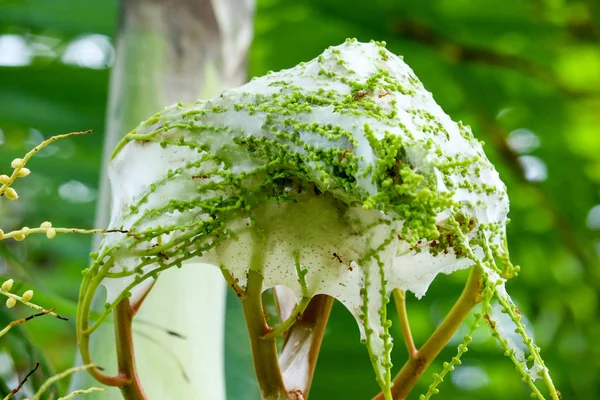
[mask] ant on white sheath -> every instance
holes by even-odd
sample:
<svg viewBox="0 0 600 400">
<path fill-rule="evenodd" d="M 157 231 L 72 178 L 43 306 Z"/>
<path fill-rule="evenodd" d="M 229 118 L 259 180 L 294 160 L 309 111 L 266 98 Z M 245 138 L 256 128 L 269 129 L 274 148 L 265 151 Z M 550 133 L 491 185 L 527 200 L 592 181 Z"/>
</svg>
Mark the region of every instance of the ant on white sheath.
<svg viewBox="0 0 600 400">
<path fill-rule="evenodd" d="M 333 252 L 332 255 L 333 255 L 332 259 L 336 259 L 338 260 L 340 264 L 344 264 L 344 262 L 341 257 L 340 255 L 335 252 Z M 349 271 L 353 271 L 353 267 L 350 265 L 348 265 L 348 269 Z"/>
</svg>

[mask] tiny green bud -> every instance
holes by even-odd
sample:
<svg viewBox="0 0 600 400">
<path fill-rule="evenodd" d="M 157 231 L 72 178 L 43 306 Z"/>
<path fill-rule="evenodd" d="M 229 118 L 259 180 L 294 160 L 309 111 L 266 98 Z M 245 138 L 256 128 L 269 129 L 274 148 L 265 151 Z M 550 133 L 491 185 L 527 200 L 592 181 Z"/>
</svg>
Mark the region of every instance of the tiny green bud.
<svg viewBox="0 0 600 400">
<path fill-rule="evenodd" d="M 15 306 L 16 304 L 16 300 L 13 298 L 11 297 L 6 300 L 6 306 L 9 308 L 11 308 Z"/>
<path fill-rule="evenodd" d="M 34 293 L 33 290 L 27 290 L 27 291 L 23 293 L 22 297 L 22 301 L 25 302 L 29 302 L 32 298 Z"/>
<path fill-rule="evenodd" d="M 18 168 L 22 168 L 24 165 L 24 160 L 20 158 L 15 158 L 11 163 L 11 167 L 15 169 Z"/>
<path fill-rule="evenodd" d="M 2 291 L 8 292 L 6 291 L 8 291 L 12 288 L 13 284 L 13 279 L 9 279 L 3 283 L 1 287 Z"/>
<path fill-rule="evenodd" d="M 13 188 L 9 187 L 8 187 L 5 192 L 6 197 L 9 199 L 13 200 L 17 200 L 18 198 L 19 197 L 17 193 Z"/>
</svg>

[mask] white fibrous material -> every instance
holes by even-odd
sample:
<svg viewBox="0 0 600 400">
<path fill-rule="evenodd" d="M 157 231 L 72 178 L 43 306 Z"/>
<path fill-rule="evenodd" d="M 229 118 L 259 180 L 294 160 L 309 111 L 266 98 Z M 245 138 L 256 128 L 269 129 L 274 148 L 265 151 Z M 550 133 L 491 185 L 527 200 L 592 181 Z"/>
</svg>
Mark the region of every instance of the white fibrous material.
<svg viewBox="0 0 600 400">
<path fill-rule="evenodd" d="M 526 347 L 522 342 L 521 337 L 514 331 L 517 327 L 515 323 L 512 321 L 508 315 L 502 313 L 502 306 L 496 305 L 491 308 L 489 316 L 491 325 L 493 323 L 493 328 L 506 343 L 507 347 L 513 354 L 517 361 L 526 369 L 527 367 L 525 353 Z"/>
<path fill-rule="evenodd" d="M 491 326 L 492 330 L 497 336 L 506 353 L 514 357 L 513 361 L 522 373 L 528 375 L 529 379 L 533 382 L 548 375 L 548 370 L 539 356 L 538 351 L 531 351 L 536 348 L 531 346 L 533 337 L 530 333 L 526 332 L 526 327 L 520 322 L 521 316 L 518 312 L 519 319 L 514 319 L 509 310 L 518 310 L 508 295 L 502 282 L 497 289 L 497 293 L 504 305 L 498 304 L 489 307 L 488 321 Z"/>
<path fill-rule="evenodd" d="M 289 287 L 298 298 L 327 293 L 343 303 L 355 317 L 369 349 L 380 384 L 389 389 L 391 339 L 385 309 L 391 290 L 398 288 L 422 297 L 435 277 L 474 265 L 504 276 L 512 274 L 504 237 L 508 205 L 505 186 L 468 127 L 452 121 L 418 80 L 409 66 L 379 43 L 348 42 L 328 49 L 320 57 L 287 70 L 268 74 L 210 100 L 168 107 L 128 134 L 116 150 L 109 170 L 113 193 L 111 228 L 125 233 L 107 235 L 98 253 L 104 264 L 92 272 L 103 277 L 110 303 L 130 292 L 134 299 L 142 295 L 161 270 L 193 261 L 220 267 L 235 289 L 244 291 L 249 270 L 257 271 L 264 277 L 263 290 L 279 285 Z"/>
</svg>

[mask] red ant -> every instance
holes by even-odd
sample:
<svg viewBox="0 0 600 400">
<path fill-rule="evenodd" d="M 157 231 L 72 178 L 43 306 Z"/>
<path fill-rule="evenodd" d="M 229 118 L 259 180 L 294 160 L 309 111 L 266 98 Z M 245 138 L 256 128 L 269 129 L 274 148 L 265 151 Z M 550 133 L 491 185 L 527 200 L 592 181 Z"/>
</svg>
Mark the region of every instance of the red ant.
<svg viewBox="0 0 600 400">
<path fill-rule="evenodd" d="M 514 310 L 517 315 L 522 315 L 520 310 L 519 308 L 515 306 L 515 309 Z"/>
<path fill-rule="evenodd" d="M 490 326 L 492 330 L 494 330 L 496 329 L 496 325 L 494 321 L 493 322 L 488 314 L 484 314 L 484 318 L 488 323 Z"/>
<path fill-rule="evenodd" d="M 340 164 L 343 160 L 344 160 L 347 153 L 351 151 L 347 149 L 345 149 L 342 153 L 338 160 Z"/>
<path fill-rule="evenodd" d="M 356 101 L 357 100 L 366 96 L 368 96 L 369 93 L 365 91 L 357 91 L 355 94 L 353 99 Z"/>
</svg>

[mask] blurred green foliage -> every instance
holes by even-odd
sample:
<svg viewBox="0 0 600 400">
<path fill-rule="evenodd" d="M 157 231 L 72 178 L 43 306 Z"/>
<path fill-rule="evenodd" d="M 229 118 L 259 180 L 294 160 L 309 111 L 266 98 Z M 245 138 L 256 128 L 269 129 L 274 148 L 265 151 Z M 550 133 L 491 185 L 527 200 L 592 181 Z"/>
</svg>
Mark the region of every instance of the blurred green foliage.
<svg viewBox="0 0 600 400">
<path fill-rule="evenodd" d="M 523 267 L 520 276 L 509 284 L 509 289 L 532 328 L 554 380 L 566 400 L 600 398 L 600 320 L 598 316 L 600 229 L 600 60 L 600 4 L 594 0 L 488 0 L 484 2 L 469 0 L 398 1 L 388 0 L 258 0 L 254 40 L 249 59 L 251 77 L 291 66 L 319 55 L 326 46 L 339 44 L 346 38 L 386 40 L 389 50 L 401 55 L 448 114 L 472 126 L 507 185 L 511 201 L 509 237 L 513 261 Z M 116 0 L 0 0 L 0 173 L 8 173 L 10 161 L 50 135 L 93 128 L 96 133 L 55 143 L 30 161 L 32 175 L 14 185 L 22 199 L 17 202 L 0 201 L 0 227 L 6 231 L 22 226 L 36 226 L 49 218 L 55 225 L 92 228 L 101 157 L 105 109 L 118 9 Z M 31 237 L 21 243 L 0 241 L 0 275 L 16 278 L 44 294 L 43 303 L 72 317 L 82 269 L 86 266 L 91 243 L 90 237 L 60 235 L 51 242 L 44 237 Z M 344 398 L 367 399 L 376 393 L 377 386 L 354 320 L 336 303 L 326 334 L 311 394 L 314 399 Z M 443 399 L 493 399 L 526 398 L 528 391 L 487 331 L 482 327 L 458 369 L 440 387 Z M 34 347 L 59 371 L 71 365 L 75 348 L 73 323 L 37 317 L 0 345 L 21 360 L 31 360 Z M 423 300 L 409 299 L 408 306 L 417 345 L 423 343 L 459 294 L 466 277 L 464 273 L 438 277 Z M 454 355 L 464 332 L 459 332 L 416 388 L 411 398 L 425 391 L 433 373 Z M 393 358 L 397 370 L 406 357 L 397 320 L 393 328 L 396 340 Z M 237 400 L 251 378 L 237 376 L 229 397 Z M 14 363 L 21 375 L 31 368 L 26 361 Z M 0 371 L 6 379 L 8 358 L 0 357 Z M 19 314 L 0 310 L 1 322 Z M 235 337 L 245 326 L 229 326 Z M 235 376 L 236 365 L 228 365 L 228 376 Z"/>
</svg>

